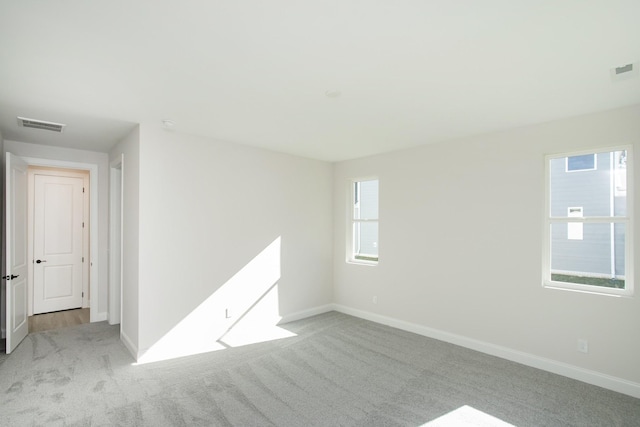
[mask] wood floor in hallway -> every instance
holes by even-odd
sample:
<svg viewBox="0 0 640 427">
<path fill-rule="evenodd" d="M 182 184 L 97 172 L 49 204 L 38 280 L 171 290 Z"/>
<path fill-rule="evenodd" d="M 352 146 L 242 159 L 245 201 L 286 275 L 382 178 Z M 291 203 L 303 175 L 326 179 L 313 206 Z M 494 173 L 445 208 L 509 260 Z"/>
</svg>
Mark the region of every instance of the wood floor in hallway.
<svg viewBox="0 0 640 427">
<path fill-rule="evenodd" d="M 49 313 L 38 314 L 29 317 L 29 333 L 44 331 L 77 325 L 90 322 L 90 308 L 82 308 Z"/>
<path fill-rule="evenodd" d="M 28 318 L 29 326 L 29 333 L 33 333 L 38 332 L 56 329 L 88 323 L 90 323 L 90 308 L 81 308 L 49 313 L 45 313 L 31 316 Z M 6 339 L 0 339 L 0 353 L 4 353 L 6 350 Z"/>
</svg>

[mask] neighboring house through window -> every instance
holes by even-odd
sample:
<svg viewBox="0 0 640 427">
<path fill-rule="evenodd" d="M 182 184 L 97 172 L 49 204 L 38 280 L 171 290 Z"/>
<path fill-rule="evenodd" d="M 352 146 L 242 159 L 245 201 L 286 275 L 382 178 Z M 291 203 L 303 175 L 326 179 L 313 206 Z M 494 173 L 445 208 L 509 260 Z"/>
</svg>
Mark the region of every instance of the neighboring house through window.
<svg viewBox="0 0 640 427">
<path fill-rule="evenodd" d="M 351 195 L 351 245 L 348 256 L 348 261 L 353 262 L 367 264 L 374 264 L 378 262 L 378 182 L 376 178 L 368 180 L 356 181 L 352 183 Z"/>
<path fill-rule="evenodd" d="M 631 295 L 633 290 L 632 225 L 633 192 L 628 187 L 631 182 L 631 162 L 627 161 L 631 154 L 631 147 L 626 147 L 588 153 L 581 153 L 546 156 L 547 170 L 545 248 L 543 275 L 544 286 L 620 295 Z"/>
</svg>

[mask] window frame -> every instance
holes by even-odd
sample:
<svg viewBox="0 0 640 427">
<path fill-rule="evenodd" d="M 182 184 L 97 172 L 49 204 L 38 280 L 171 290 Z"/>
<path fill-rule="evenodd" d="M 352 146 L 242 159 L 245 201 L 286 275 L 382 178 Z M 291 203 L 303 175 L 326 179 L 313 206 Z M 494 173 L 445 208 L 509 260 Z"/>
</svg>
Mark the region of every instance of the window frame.
<svg viewBox="0 0 640 427">
<path fill-rule="evenodd" d="M 543 258 L 542 287 L 550 289 L 556 289 L 622 297 L 631 297 L 634 293 L 634 226 L 633 221 L 634 217 L 633 160 L 633 145 L 628 145 L 597 148 L 586 150 L 549 154 L 545 156 L 545 176 L 543 236 Z M 593 154 L 597 163 L 597 154 L 621 151 L 627 151 L 626 168 L 626 216 L 570 217 L 551 217 L 550 168 L 551 160 L 561 158 L 589 154 Z M 576 222 L 582 224 L 625 224 L 625 289 L 556 281 L 551 279 L 551 224 L 567 224 Z M 570 171 L 565 168 L 565 173 L 571 173 L 583 171 Z"/>
<path fill-rule="evenodd" d="M 358 223 L 374 223 L 378 224 L 378 233 L 379 231 L 379 187 L 380 181 L 377 176 L 369 176 L 365 177 L 357 178 L 349 180 L 348 202 L 347 217 L 346 256 L 346 262 L 352 264 L 356 264 L 372 266 L 377 266 L 379 262 L 379 255 L 374 259 L 371 257 L 364 257 L 360 258 L 356 257 L 355 248 L 356 248 L 355 235 L 355 225 Z M 378 181 L 378 217 L 375 219 L 365 218 L 367 219 L 355 219 L 355 210 L 356 184 L 360 182 L 365 182 L 367 181 Z"/>
</svg>

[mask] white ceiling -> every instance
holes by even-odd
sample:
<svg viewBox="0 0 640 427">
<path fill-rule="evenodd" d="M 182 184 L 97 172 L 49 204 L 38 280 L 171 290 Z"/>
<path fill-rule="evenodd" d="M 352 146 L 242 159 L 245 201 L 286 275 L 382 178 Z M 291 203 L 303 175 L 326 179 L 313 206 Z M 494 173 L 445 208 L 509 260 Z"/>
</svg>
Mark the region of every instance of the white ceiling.
<svg viewBox="0 0 640 427">
<path fill-rule="evenodd" d="M 0 129 L 5 139 L 105 151 L 137 123 L 160 124 L 163 118 L 175 121 L 175 130 L 330 161 L 346 159 L 640 103 L 640 78 L 612 83 L 610 68 L 640 61 L 640 1 L 592 0 L 419 0 L 415 1 L 329 0 L 288 1 L 157 0 L 0 0 Z M 63 135 L 18 127 L 16 115 L 68 124 Z M 326 97 L 326 91 L 340 91 L 339 98 Z"/>
</svg>

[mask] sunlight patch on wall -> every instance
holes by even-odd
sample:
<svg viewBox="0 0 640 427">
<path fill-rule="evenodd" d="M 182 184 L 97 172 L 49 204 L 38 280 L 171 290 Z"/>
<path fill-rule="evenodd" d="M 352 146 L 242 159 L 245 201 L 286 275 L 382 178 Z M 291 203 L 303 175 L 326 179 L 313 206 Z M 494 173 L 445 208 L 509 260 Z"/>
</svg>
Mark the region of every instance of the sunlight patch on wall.
<svg viewBox="0 0 640 427">
<path fill-rule="evenodd" d="M 436 419 L 422 425 L 422 427 L 516 427 L 511 424 L 505 422 L 499 419 L 467 405 L 465 405 Z"/>
<path fill-rule="evenodd" d="M 222 337 L 219 341 L 223 344 L 231 347 L 235 347 L 269 341 L 296 336 L 297 335 L 277 325 L 281 318 L 278 313 L 278 288 L 275 284 L 259 302 Z"/>
<path fill-rule="evenodd" d="M 231 278 L 198 306 L 189 313 L 165 335 L 146 351 L 140 353 L 137 364 L 142 364 L 220 350 L 225 348 L 291 337 L 296 335 L 277 325 L 281 318 L 279 311 L 278 288 L 277 284 L 281 274 L 281 238 L 278 237 L 250 261 Z"/>
</svg>

